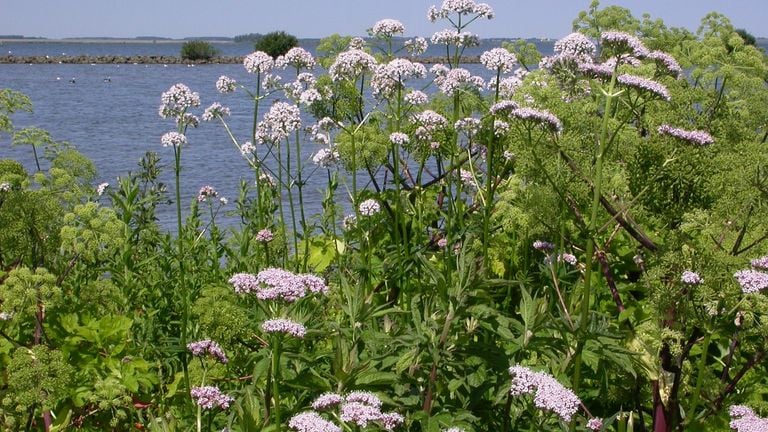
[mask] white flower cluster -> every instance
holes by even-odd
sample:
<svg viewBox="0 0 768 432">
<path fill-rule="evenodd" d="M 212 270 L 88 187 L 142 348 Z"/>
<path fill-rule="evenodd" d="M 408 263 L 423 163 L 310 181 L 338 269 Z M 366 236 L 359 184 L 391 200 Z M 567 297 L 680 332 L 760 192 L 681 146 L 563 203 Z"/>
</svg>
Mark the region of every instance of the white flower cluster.
<svg viewBox="0 0 768 432">
<path fill-rule="evenodd" d="M 379 38 L 386 39 L 393 37 L 396 34 L 403 34 L 405 31 L 405 27 L 402 22 L 394 19 L 382 19 L 374 24 L 374 25 L 370 30 L 371 35 Z"/>
</svg>

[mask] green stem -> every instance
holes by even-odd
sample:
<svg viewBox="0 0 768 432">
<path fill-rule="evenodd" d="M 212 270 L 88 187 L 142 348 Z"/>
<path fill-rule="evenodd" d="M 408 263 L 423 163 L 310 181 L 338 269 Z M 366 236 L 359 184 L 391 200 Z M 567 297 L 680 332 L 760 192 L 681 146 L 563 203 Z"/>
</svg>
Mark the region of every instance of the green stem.
<svg viewBox="0 0 768 432">
<path fill-rule="evenodd" d="M 587 232 L 587 239 L 585 255 L 585 263 L 584 286 L 582 293 L 580 317 L 579 339 L 574 360 L 573 391 L 578 394 L 581 382 L 582 352 L 586 339 L 589 317 L 594 247 L 594 239 L 602 188 L 604 156 L 608 139 L 608 124 L 612 114 L 613 100 L 615 96 L 613 92 L 616 84 L 616 73 L 614 70 L 606 97 L 599 141 L 599 147 L 595 164 L 593 193 L 590 217 Z"/>
<path fill-rule="evenodd" d="M 181 167 L 180 163 L 181 153 L 181 146 L 174 146 L 175 166 L 175 174 L 177 226 L 177 236 L 179 271 L 179 291 L 182 297 L 182 311 L 180 335 L 180 345 L 184 348 L 181 353 L 185 384 L 188 394 L 191 389 L 187 362 L 188 358 L 186 348 L 188 335 L 187 331 L 189 315 L 189 298 L 187 287 L 185 282 L 183 238 L 182 231 L 181 203 L 180 182 L 180 173 Z"/>
<path fill-rule="evenodd" d="M 298 129 L 295 133 L 295 142 L 297 162 L 297 179 L 298 195 L 300 211 L 300 223 L 302 231 L 302 237 L 304 241 L 304 251 L 301 268 L 301 272 L 306 272 L 309 253 L 309 234 L 307 228 L 304 205 L 303 194 L 303 189 L 301 152 L 299 132 Z M 296 252 L 298 255 L 298 250 Z"/>
<path fill-rule="evenodd" d="M 276 334 L 273 338 L 274 344 L 271 361 L 272 373 L 273 408 L 273 413 L 275 421 L 276 430 L 280 431 L 282 426 L 281 421 L 280 401 L 279 384 L 279 367 L 281 351 L 281 336 Z"/>
<path fill-rule="evenodd" d="M 706 362 L 708 355 L 708 349 L 711 341 L 712 333 L 707 331 L 703 342 L 701 355 L 698 366 L 698 371 L 695 388 L 691 398 L 692 404 L 688 411 L 689 415 L 687 417 L 695 419 L 697 409 L 700 402 L 700 397 L 702 385 L 704 380 L 704 376 L 706 372 Z"/>
</svg>

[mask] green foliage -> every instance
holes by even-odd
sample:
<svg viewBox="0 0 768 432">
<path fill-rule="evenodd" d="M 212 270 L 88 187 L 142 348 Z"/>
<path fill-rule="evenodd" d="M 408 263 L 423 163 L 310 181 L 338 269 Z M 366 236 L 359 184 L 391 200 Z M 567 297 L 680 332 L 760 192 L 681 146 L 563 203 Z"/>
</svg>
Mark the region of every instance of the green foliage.
<svg viewBox="0 0 768 432">
<path fill-rule="evenodd" d="M 259 33 L 249 33 L 245 34 L 237 35 L 232 39 L 237 43 L 246 42 L 254 43 L 259 39 L 264 36 L 263 35 Z"/>
<path fill-rule="evenodd" d="M 72 366 L 67 363 L 61 351 L 49 349 L 43 346 L 37 346 L 31 349 L 23 347 L 18 348 L 14 351 L 6 370 L 8 375 L 7 382 L 8 390 L 2 404 L 18 414 L 22 415 L 28 412 L 30 408 L 40 410 L 50 410 L 56 407 L 57 403 L 68 395 L 73 378 L 74 370 Z"/>
<path fill-rule="evenodd" d="M 202 60 L 209 61 L 219 54 L 217 50 L 210 42 L 200 40 L 185 41 L 181 48 L 180 55 L 181 59 L 196 61 Z"/>
<path fill-rule="evenodd" d="M 124 240 L 123 236 L 126 230 L 124 224 L 117 217 L 114 211 L 110 208 L 100 207 L 97 203 L 89 202 L 82 205 L 76 205 L 71 213 L 66 214 L 63 219 L 64 225 L 61 230 L 62 250 L 66 253 L 70 253 L 89 262 L 108 257 L 120 246 Z"/>
<path fill-rule="evenodd" d="M 18 111 L 28 112 L 32 112 L 32 106 L 31 102 L 27 96 L 19 92 L 9 89 L 0 89 L 0 132 L 10 133 L 13 129 L 13 125 L 10 119 L 10 115 Z"/>
<path fill-rule="evenodd" d="M 631 34 L 637 32 L 640 27 L 640 22 L 631 13 L 629 9 L 619 6 L 610 6 L 600 9 L 600 4 L 599 0 L 592 0 L 589 7 L 588 11 L 580 11 L 577 18 L 573 21 L 572 30 L 582 33 L 592 38 L 599 39 L 601 33 L 605 31 L 614 30 L 620 30 Z"/>
<path fill-rule="evenodd" d="M 254 47 L 255 51 L 262 51 L 275 58 L 288 52 L 292 48 L 298 46 L 298 38 L 283 31 L 274 31 L 266 34 L 261 37 L 255 42 Z"/>
<path fill-rule="evenodd" d="M 61 289 L 55 283 L 55 276 L 43 268 L 36 268 L 34 271 L 25 267 L 19 267 L 10 271 L 0 287 L 0 295 L 3 311 L 10 313 L 13 321 L 32 321 L 39 308 L 54 309 L 61 301 Z"/>
</svg>

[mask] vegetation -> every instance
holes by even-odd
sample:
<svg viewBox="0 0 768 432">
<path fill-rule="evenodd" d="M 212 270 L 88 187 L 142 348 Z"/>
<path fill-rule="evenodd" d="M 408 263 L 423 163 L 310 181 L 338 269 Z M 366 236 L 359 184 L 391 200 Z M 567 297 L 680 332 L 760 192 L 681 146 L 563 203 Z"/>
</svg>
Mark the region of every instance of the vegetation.
<svg viewBox="0 0 768 432">
<path fill-rule="evenodd" d="M 195 61 L 200 60 L 210 60 L 215 57 L 218 53 L 215 47 L 209 42 L 201 40 L 192 40 L 190 41 L 186 41 L 182 46 L 180 55 L 182 59 Z"/>
<path fill-rule="evenodd" d="M 494 80 L 482 84 L 461 66 L 461 41 L 445 37 L 448 67 L 434 67 L 428 96 L 423 94 L 423 66 L 395 58 L 385 31 L 402 27 L 385 21 L 374 45 L 339 52 L 342 45 L 361 43 L 335 36 L 323 42 L 328 77 L 315 80 L 308 75 L 315 61 L 301 48 L 274 62 L 261 52 L 246 57 L 245 67 L 255 78 L 232 96 L 254 101 L 254 124 L 245 131 L 229 126 L 226 108 L 213 103 L 200 117 L 220 123 L 253 176 L 241 180 L 239 196 L 228 205 L 210 185 L 202 188 L 183 216 L 179 181 L 200 95 L 179 83 L 162 95 L 161 115 L 173 130 L 162 137 L 171 164 L 152 152 L 114 185 L 94 185 L 95 166 L 72 148 L 39 129 L 14 129 L 12 112 L 32 110 L 28 98 L 13 91 L 0 91 L 0 128 L 36 156 L 34 172 L 11 160 L 0 160 L 0 423 L 2 430 L 304 431 L 309 430 L 497 431 L 540 430 L 682 431 L 763 430 L 768 412 L 768 186 L 766 179 L 768 128 L 768 58 L 744 41 L 724 15 L 708 14 L 695 34 L 595 2 L 574 21 L 575 33 L 558 42 L 555 56 L 540 58 L 540 68 L 526 73 L 518 60 L 534 63 L 541 55 L 526 43 L 490 51 L 481 58 Z M 321 178 L 326 186 L 318 215 L 305 212 L 306 187 Z M 155 210 L 172 202 L 177 212 L 176 233 L 161 232 Z M 472 12 L 445 10 L 455 24 L 493 15 L 477 4 Z M 309 163 L 301 158 L 305 130 L 324 146 Z M 158 178 L 164 165 L 174 170 L 173 199 Z M 241 223 L 226 229 L 216 224 L 221 211 L 231 211 Z M 223 76 L 216 87 L 228 93 L 236 85 Z"/>
<path fill-rule="evenodd" d="M 298 38 L 283 31 L 276 31 L 268 33 L 257 39 L 254 45 L 256 51 L 261 51 L 267 53 L 273 58 L 275 58 L 288 52 L 292 48 L 298 46 Z"/>
<path fill-rule="evenodd" d="M 263 35 L 259 33 L 248 33 L 246 34 L 238 35 L 233 38 L 234 42 L 240 43 L 241 42 L 255 42 L 260 39 Z"/>
</svg>

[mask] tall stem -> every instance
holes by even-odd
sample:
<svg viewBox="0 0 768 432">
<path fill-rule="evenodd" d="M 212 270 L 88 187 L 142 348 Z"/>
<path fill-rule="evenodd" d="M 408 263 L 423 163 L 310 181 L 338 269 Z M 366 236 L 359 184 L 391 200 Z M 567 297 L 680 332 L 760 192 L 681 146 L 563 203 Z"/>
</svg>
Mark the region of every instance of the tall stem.
<svg viewBox="0 0 768 432">
<path fill-rule="evenodd" d="M 591 294 L 592 271 L 593 263 L 595 230 L 602 191 L 602 175 L 604 155 L 608 139 L 608 124 L 612 114 L 614 91 L 616 80 L 616 74 L 614 70 L 606 96 L 597 154 L 595 164 L 593 192 L 590 217 L 587 232 L 587 239 L 585 255 L 585 264 L 584 285 L 582 293 L 580 316 L 579 340 L 574 361 L 573 391 L 578 394 L 581 382 L 582 352 L 585 343 L 589 317 Z"/>
<path fill-rule="evenodd" d="M 299 132 L 298 129 L 295 133 L 295 141 L 297 164 L 297 179 L 298 195 L 300 211 L 300 222 L 302 233 L 302 237 L 304 241 L 304 250 L 303 257 L 301 261 L 301 271 L 306 273 L 309 253 L 309 234 L 307 228 L 304 205 L 303 194 L 302 165 L 302 159 L 300 141 Z M 296 234 L 294 234 L 294 238 L 296 238 Z M 298 256 L 298 249 L 296 252 Z"/>
<path fill-rule="evenodd" d="M 187 331 L 189 315 L 189 299 L 188 290 L 185 281 L 183 237 L 182 232 L 181 202 L 180 183 L 180 172 L 181 168 L 180 161 L 182 147 L 180 145 L 174 146 L 175 166 L 175 185 L 177 224 L 177 237 L 179 272 L 179 291 L 182 297 L 182 311 L 180 335 L 180 346 L 186 348 L 188 335 Z M 181 351 L 184 379 L 187 391 L 191 389 L 190 385 L 187 361 L 188 358 L 186 349 Z"/>
<path fill-rule="evenodd" d="M 272 372 L 273 409 L 273 413 L 275 422 L 276 430 L 280 431 L 282 426 L 280 404 L 279 381 L 279 375 L 280 377 L 279 369 L 281 350 L 281 335 L 275 335 L 273 340 L 274 342 L 274 346 L 272 352 L 271 366 Z"/>
</svg>

